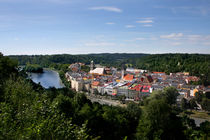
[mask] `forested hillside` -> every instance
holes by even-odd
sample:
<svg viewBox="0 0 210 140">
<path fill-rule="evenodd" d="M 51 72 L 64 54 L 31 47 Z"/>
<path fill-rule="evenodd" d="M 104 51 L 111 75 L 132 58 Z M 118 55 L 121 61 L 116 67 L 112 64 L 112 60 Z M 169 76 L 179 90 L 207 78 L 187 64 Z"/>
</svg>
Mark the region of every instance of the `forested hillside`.
<svg viewBox="0 0 210 140">
<path fill-rule="evenodd" d="M 97 54 L 79 55 L 71 55 L 67 54 L 55 55 L 23 55 L 9 56 L 10 58 L 18 60 L 20 66 L 21 65 L 26 65 L 27 63 L 34 64 L 38 64 L 44 67 L 49 66 L 49 65 L 54 63 L 65 64 L 69 64 L 77 62 L 81 62 L 86 64 L 90 64 L 90 60 L 91 62 L 92 60 L 97 64 L 99 64 L 111 66 L 119 66 L 123 63 L 130 58 L 140 58 L 147 55 L 148 54 L 113 54 L 105 53 L 103 54 Z"/>
</svg>

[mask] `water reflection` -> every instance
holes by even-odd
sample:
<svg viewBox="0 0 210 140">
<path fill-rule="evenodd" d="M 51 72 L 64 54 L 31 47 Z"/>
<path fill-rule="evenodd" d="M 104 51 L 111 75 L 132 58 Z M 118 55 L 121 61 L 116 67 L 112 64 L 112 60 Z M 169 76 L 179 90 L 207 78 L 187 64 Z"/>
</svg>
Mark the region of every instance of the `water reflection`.
<svg viewBox="0 0 210 140">
<path fill-rule="evenodd" d="M 39 83 L 45 88 L 53 87 L 58 88 L 63 88 L 64 86 L 64 85 L 61 80 L 58 73 L 55 71 L 47 69 L 44 69 L 44 73 L 28 73 L 29 76 L 32 81 L 38 84 Z"/>
</svg>

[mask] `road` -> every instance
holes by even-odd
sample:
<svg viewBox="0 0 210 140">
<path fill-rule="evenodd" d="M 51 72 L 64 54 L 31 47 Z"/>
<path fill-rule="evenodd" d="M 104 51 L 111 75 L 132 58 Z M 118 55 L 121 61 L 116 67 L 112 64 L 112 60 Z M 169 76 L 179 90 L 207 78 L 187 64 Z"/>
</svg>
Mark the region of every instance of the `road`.
<svg viewBox="0 0 210 140">
<path fill-rule="evenodd" d="M 108 99 L 104 99 L 92 96 L 87 96 L 88 99 L 92 101 L 90 102 L 98 102 L 99 104 L 113 106 L 118 106 L 125 107 L 126 105 L 125 104 L 121 104 L 120 101 L 117 101 Z"/>
<path fill-rule="evenodd" d="M 209 121 L 206 119 L 199 118 L 193 117 L 189 117 L 194 120 L 197 127 L 198 126 L 199 127 L 202 122 Z"/>
</svg>

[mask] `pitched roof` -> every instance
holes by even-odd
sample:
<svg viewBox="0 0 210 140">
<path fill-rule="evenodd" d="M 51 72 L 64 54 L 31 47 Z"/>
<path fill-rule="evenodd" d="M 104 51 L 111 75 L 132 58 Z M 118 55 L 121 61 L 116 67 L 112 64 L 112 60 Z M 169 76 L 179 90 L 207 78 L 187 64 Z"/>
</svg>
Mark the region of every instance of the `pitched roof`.
<svg viewBox="0 0 210 140">
<path fill-rule="evenodd" d="M 126 77 L 125 75 L 123 79 L 127 81 L 132 81 L 134 77 L 133 75 L 129 74 L 126 75 Z"/>
<path fill-rule="evenodd" d="M 149 89 L 152 87 L 150 86 L 143 86 L 142 92 L 149 92 Z"/>
<path fill-rule="evenodd" d="M 160 74 L 165 74 L 165 72 L 153 72 L 151 73 Z"/>
<path fill-rule="evenodd" d="M 136 86 L 129 88 L 132 90 L 141 91 L 141 90 L 143 86 L 139 84 L 138 85 L 134 85 Z"/>
<path fill-rule="evenodd" d="M 90 71 L 91 74 L 96 74 L 103 75 L 104 73 L 104 68 L 97 68 L 95 69 Z"/>
</svg>

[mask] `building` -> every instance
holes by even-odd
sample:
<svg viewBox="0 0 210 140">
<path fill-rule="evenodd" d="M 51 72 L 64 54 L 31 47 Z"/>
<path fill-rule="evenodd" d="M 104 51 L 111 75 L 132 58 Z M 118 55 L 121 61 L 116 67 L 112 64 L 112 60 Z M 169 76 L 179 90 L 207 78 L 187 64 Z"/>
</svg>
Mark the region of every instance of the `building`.
<svg viewBox="0 0 210 140">
<path fill-rule="evenodd" d="M 79 72 L 81 69 L 81 64 L 83 63 L 73 63 L 75 64 L 71 64 L 69 67 L 69 69 L 73 72 Z"/>
<path fill-rule="evenodd" d="M 134 77 L 133 75 L 129 74 L 128 74 L 124 76 L 123 79 L 125 81 L 131 81 L 129 82 L 133 81 Z"/>
<path fill-rule="evenodd" d="M 103 75 L 105 74 L 105 69 L 103 68 L 95 68 L 94 70 L 90 70 L 89 74 L 90 72 L 90 74 Z"/>
</svg>

